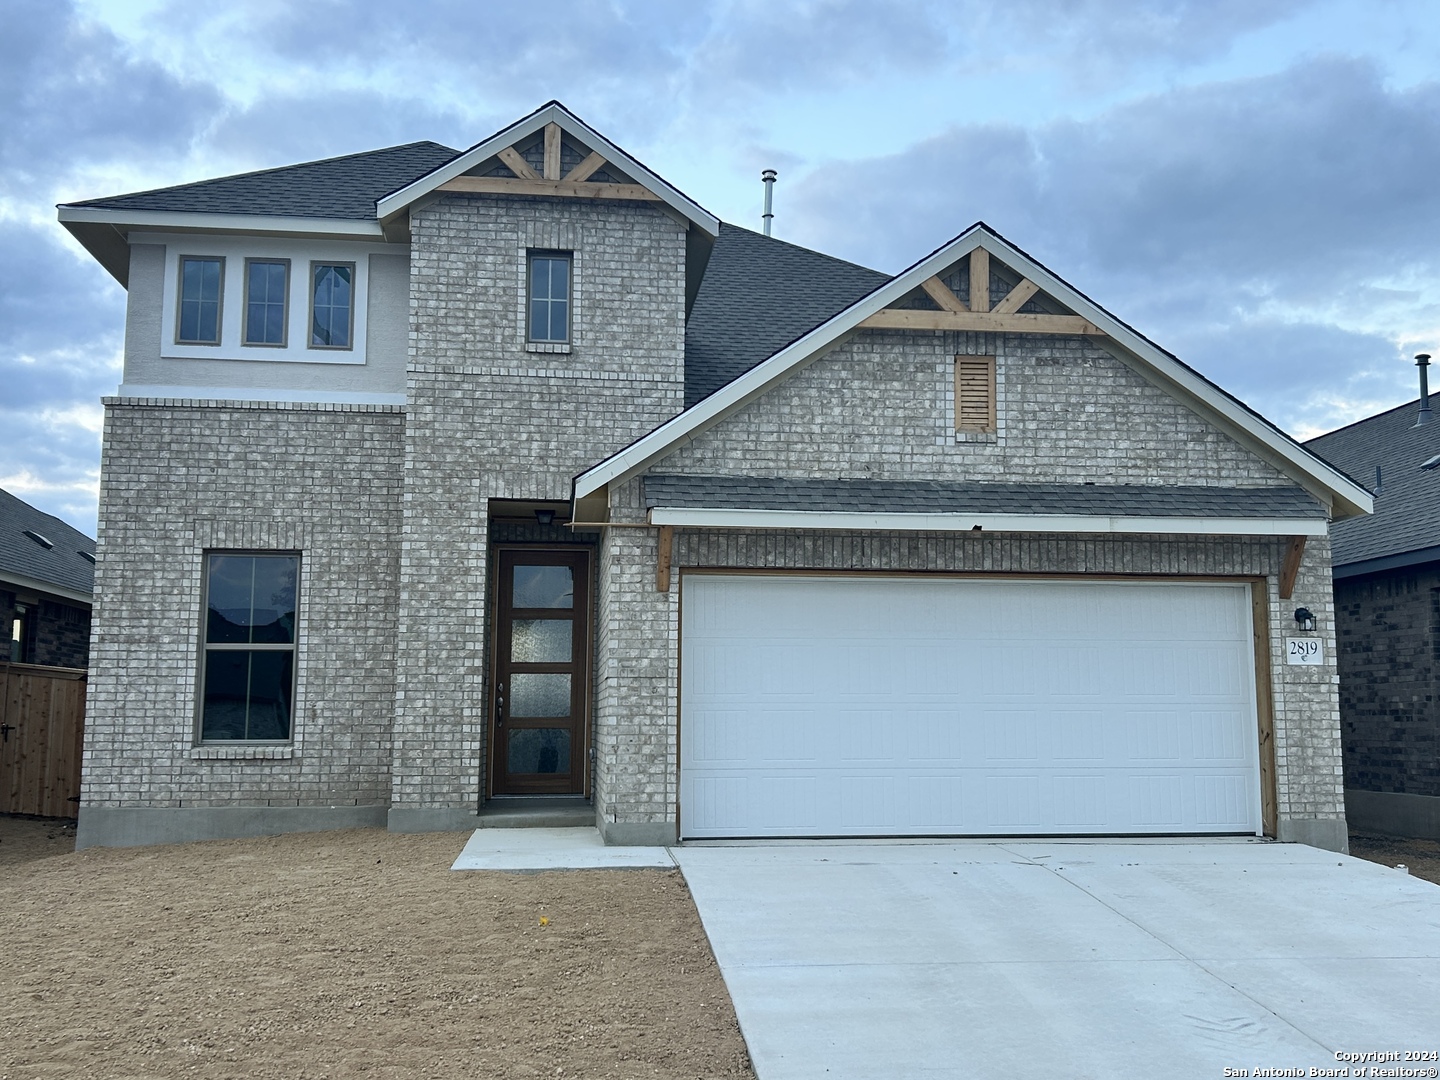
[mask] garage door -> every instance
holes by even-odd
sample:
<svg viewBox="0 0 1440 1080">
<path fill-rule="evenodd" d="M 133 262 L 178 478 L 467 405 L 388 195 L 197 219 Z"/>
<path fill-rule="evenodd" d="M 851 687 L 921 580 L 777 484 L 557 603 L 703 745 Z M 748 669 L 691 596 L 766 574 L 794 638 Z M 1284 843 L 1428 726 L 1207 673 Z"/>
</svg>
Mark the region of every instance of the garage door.
<svg viewBox="0 0 1440 1080">
<path fill-rule="evenodd" d="M 1259 833 L 1258 754 L 1249 590 L 1245 585 L 868 576 L 689 575 L 683 581 L 681 705 L 681 833 L 687 837 Z"/>
</svg>

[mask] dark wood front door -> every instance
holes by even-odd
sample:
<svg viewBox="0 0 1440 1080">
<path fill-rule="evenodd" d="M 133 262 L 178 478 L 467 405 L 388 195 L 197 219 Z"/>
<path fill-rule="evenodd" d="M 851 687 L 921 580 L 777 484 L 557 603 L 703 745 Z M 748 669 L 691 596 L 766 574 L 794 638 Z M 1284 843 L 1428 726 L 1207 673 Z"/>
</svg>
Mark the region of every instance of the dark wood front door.
<svg viewBox="0 0 1440 1080">
<path fill-rule="evenodd" d="M 588 699 L 589 551 L 582 549 L 529 549 L 501 549 L 498 553 L 495 674 L 492 693 L 492 770 L 494 794 L 584 794 L 587 704 Z"/>
</svg>

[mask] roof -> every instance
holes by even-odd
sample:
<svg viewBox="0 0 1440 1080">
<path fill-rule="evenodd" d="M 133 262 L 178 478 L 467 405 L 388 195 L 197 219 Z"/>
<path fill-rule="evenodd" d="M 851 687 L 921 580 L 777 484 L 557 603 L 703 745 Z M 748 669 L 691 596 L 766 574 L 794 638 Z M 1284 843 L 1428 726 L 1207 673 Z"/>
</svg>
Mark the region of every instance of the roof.
<svg viewBox="0 0 1440 1080">
<path fill-rule="evenodd" d="M 1335 519 L 1371 511 L 1370 493 L 1264 418 L 1121 321 L 981 221 L 901 272 L 659 427 L 576 477 L 571 492 L 576 500 L 645 471 L 676 448 L 725 418 L 857 331 L 864 320 L 899 301 L 933 275 L 939 274 L 979 247 L 1098 328 L 1106 336 L 1097 340 L 1248 449 L 1270 462 L 1323 501 Z"/>
<path fill-rule="evenodd" d="M 0 488 L 0 581 L 46 591 L 47 586 L 58 594 L 84 600 L 93 593 L 94 564 L 79 553 L 95 554 L 95 541 L 58 518 L 41 511 Z M 49 548 L 26 534 L 27 529 L 52 544 Z"/>
<path fill-rule="evenodd" d="M 1246 488 L 1140 485 L 1042 484 L 730 476 L 683 476 L 648 474 L 642 482 L 646 508 L 667 507 L 788 510 L 825 512 L 841 507 L 854 513 L 891 513 L 1025 514 L 1145 517 L 1322 518 L 1326 515 L 1320 503 L 1302 488 L 1290 486 Z"/>
<path fill-rule="evenodd" d="M 434 142 L 422 141 L 365 152 L 124 195 L 65 204 L 70 207 L 123 211 L 127 210 L 233 214 L 340 219 L 375 220 L 377 200 L 417 180 L 458 155 L 459 151 Z"/>
<path fill-rule="evenodd" d="M 1380 484 L 1374 500 L 1374 513 L 1368 517 L 1334 522 L 1331 532 L 1333 564 L 1338 567 L 1416 553 L 1440 546 L 1440 469 L 1422 470 L 1422 463 L 1440 453 L 1440 419 L 1415 428 L 1419 404 L 1418 399 L 1309 441 L 1306 445 L 1342 470 L 1375 486 L 1376 468 L 1380 469 Z M 1440 394 L 1431 395 L 1432 408 L 1440 408 Z M 1431 552 L 1422 560 L 1440 559 L 1440 552 Z"/>
<path fill-rule="evenodd" d="M 889 280 L 889 275 L 722 222 L 717 239 L 685 327 L 685 405 L 694 405 Z"/>
</svg>

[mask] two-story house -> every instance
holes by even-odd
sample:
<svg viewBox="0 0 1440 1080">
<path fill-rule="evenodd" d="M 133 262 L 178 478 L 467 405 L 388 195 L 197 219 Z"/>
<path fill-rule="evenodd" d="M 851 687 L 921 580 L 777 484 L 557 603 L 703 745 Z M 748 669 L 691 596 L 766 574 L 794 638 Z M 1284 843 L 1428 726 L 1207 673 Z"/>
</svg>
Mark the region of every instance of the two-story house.
<svg viewBox="0 0 1440 1080">
<path fill-rule="evenodd" d="M 106 404 L 92 693 L 79 843 L 115 844 L 369 824 L 400 830 L 463 829 L 514 799 L 564 799 L 586 808 L 611 844 L 713 837 L 1088 834 L 1252 834 L 1345 849 L 1327 522 L 1370 510 L 1369 493 L 981 224 L 892 277 L 725 224 L 554 102 L 462 153 L 430 142 L 61 207 L 60 220 L 129 291 L 124 382 Z"/>
</svg>

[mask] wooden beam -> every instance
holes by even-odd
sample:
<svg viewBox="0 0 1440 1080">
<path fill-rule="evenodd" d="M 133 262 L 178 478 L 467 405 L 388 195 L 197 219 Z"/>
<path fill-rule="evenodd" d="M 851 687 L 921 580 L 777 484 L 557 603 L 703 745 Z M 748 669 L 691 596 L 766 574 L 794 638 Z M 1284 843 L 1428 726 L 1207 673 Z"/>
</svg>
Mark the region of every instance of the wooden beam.
<svg viewBox="0 0 1440 1080">
<path fill-rule="evenodd" d="M 1038 286 L 1028 279 L 1022 279 L 993 309 L 994 314 L 1014 314 L 1038 291 Z"/>
<path fill-rule="evenodd" d="M 938 276 L 932 276 L 921 283 L 921 287 L 942 310 L 955 313 L 964 312 L 969 309 Z"/>
<path fill-rule="evenodd" d="M 1282 564 L 1279 580 L 1279 598 L 1283 600 L 1291 600 L 1306 544 L 1306 536 L 1291 536 Z"/>
<path fill-rule="evenodd" d="M 566 175 L 563 179 L 570 182 L 579 182 L 587 180 L 597 171 L 607 163 L 605 158 L 598 153 L 592 151 L 588 156 Z"/>
<path fill-rule="evenodd" d="M 507 147 L 498 152 L 497 157 L 513 171 L 517 178 L 524 180 L 536 180 L 540 178 L 521 155 L 512 147 Z"/>
<path fill-rule="evenodd" d="M 1265 836 L 1276 838 L 1278 826 L 1278 799 L 1274 731 L 1273 676 L 1271 662 L 1268 592 L 1264 579 L 1252 582 L 1251 586 L 1253 639 L 1261 790 L 1262 828 Z"/>
<path fill-rule="evenodd" d="M 965 312 L 941 312 L 907 309 L 885 309 L 860 322 L 862 328 L 949 331 L 979 331 L 1104 336 L 1104 331 L 1078 316 L 1026 314 L 1004 314 Z"/>
<path fill-rule="evenodd" d="M 970 311 L 978 313 L 990 312 L 990 291 L 989 253 L 983 248 L 977 247 L 970 253 Z"/>
<path fill-rule="evenodd" d="M 479 193 L 650 201 L 660 201 L 660 197 L 641 186 L 590 182 L 552 181 L 541 179 L 525 180 L 497 177 L 481 177 L 462 175 L 440 185 L 438 190 L 463 193 Z"/>
<path fill-rule="evenodd" d="M 659 527 L 658 536 L 658 547 L 656 573 L 656 590 L 666 594 L 670 590 L 673 549 L 673 539 L 674 527 L 669 525 Z"/>
<path fill-rule="evenodd" d="M 559 180 L 561 176 L 561 129 L 555 123 L 547 123 L 544 130 L 544 145 L 543 178 L 547 180 Z"/>
</svg>

